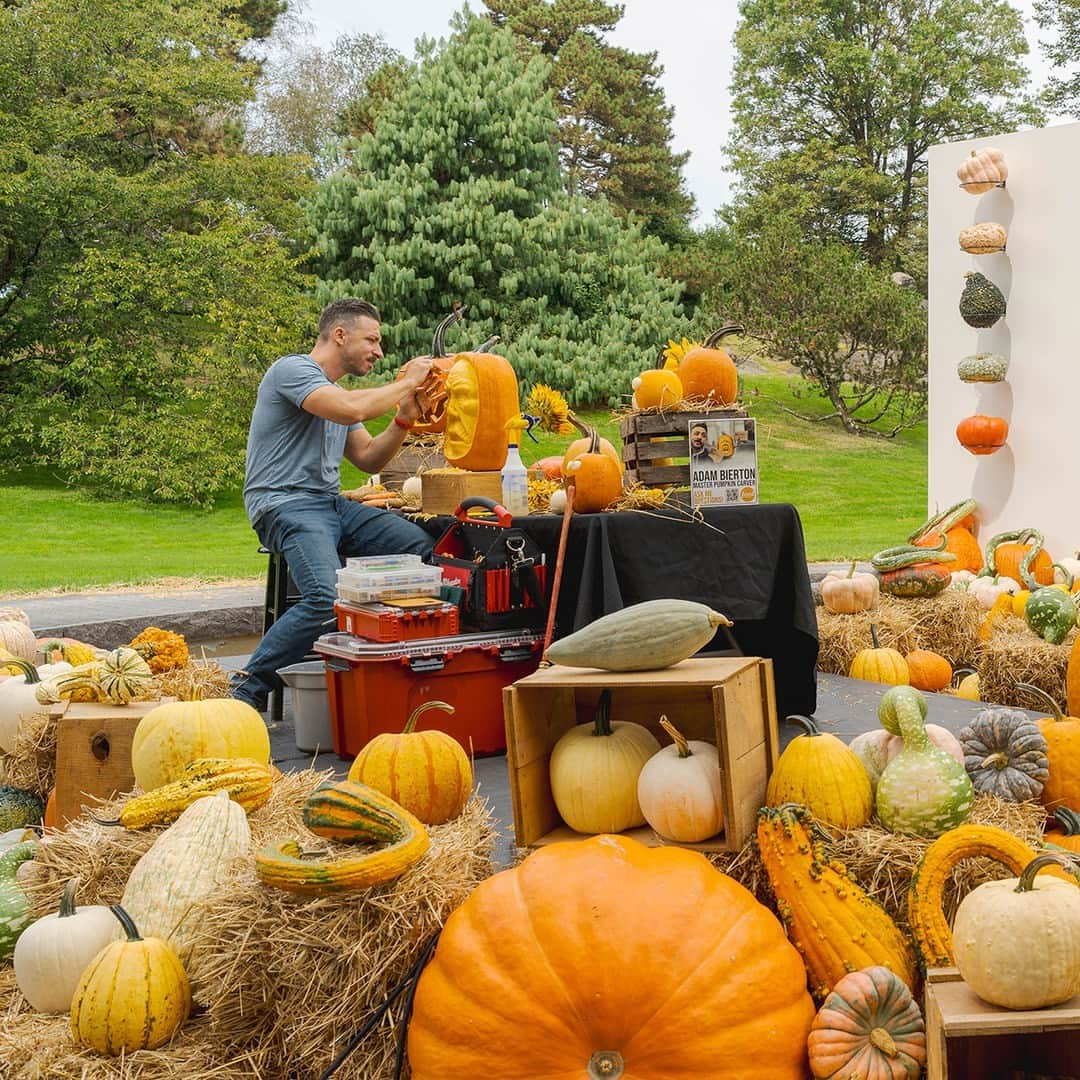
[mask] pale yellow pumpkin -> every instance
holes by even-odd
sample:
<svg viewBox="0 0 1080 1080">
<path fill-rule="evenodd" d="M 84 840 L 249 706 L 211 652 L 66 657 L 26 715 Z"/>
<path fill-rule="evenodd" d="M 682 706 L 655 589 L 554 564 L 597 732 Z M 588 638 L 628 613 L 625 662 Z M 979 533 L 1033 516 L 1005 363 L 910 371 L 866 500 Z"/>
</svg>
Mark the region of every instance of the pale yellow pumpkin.
<svg viewBox="0 0 1080 1080">
<path fill-rule="evenodd" d="M 181 778 L 187 764 L 202 758 L 250 758 L 262 764 L 269 764 L 270 744 L 266 725 L 260 714 L 249 705 L 235 698 L 167 702 L 151 710 L 138 722 L 132 741 L 132 763 L 136 783 L 146 792 Z"/>
<path fill-rule="evenodd" d="M 20 620 L 9 619 L 0 621 L 0 645 L 12 655 L 30 662 L 34 661 L 37 648 L 35 635 L 28 625 Z"/>
<path fill-rule="evenodd" d="M 646 762 L 639 776 L 637 788 L 638 800 L 646 821 L 661 837 L 678 842 L 691 843 L 703 841 L 719 833 L 723 826 L 723 785 L 717 747 L 701 740 L 688 740 L 664 717 L 660 717 L 660 726 L 674 741 L 661 749 Z"/>
<path fill-rule="evenodd" d="M 556 807 L 568 826 L 581 834 L 614 833 L 646 824 L 636 793 L 638 780 L 646 762 L 661 748 L 654 735 L 642 725 L 610 720 L 610 691 L 606 690 L 600 695 L 595 722 L 574 726 L 559 739 L 552 751 L 549 768 L 552 793 Z"/>
<path fill-rule="evenodd" d="M 961 249 L 970 254 L 983 254 L 999 252 L 1005 249 L 1007 238 L 1007 231 L 1003 226 L 995 222 L 981 222 L 962 229 L 959 235 L 959 242 Z"/>
<path fill-rule="evenodd" d="M 972 150 L 969 157 L 965 159 L 957 170 L 957 176 L 964 190 L 971 194 L 980 194 L 1006 182 L 1008 171 L 1003 152 L 995 148 L 984 148 L 979 150 Z"/>
<path fill-rule="evenodd" d="M 855 573 L 856 562 L 852 562 L 848 571 L 831 571 L 825 575 L 821 583 L 820 590 L 823 605 L 832 613 L 851 614 L 869 610 L 876 606 L 880 593 L 880 585 L 876 574 L 863 572 Z"/>
</svg>

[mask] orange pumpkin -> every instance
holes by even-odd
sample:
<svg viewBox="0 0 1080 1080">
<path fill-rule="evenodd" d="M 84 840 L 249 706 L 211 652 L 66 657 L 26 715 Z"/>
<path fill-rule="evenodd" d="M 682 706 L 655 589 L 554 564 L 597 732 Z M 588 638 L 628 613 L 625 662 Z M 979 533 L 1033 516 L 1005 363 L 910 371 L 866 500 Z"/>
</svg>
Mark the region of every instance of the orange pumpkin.
<svg viewBox="0 0 1080 1080">
<path fill-rule="evenodd" d="M 1064 849 L 1080 854 L 1080 816 L 1077 812 L 1066 806 L 1059 806 L 1053 814 L 1057 824 L 1055 828 L 1047 830 L 1043 836 L 1044 842 L 1053 844 Z"/>
<path fill-rule="evenodd" d="M 567 485 L 572 484 L 575 488 L 573 508 L 575 512 L 589 513 L 602 511 L 619 499 L 623 490 L 621 461 L 617 465 L 610 455 L 602 450 L 597 432 L 593 428 L 588 449 L 565 464 L 563 469 L 564 481 Z"/>
<path fill-rule="evenodd" d="M 448 373 L 446 382 L 448 397 L 443 452 L 449 465 L 470 471 L 499 471 L 506 462 L 508 445 L 507 424 L 521 415 L 516 375 L 506 358 L 491 353 L 459 353 Z"/>
<path fill-rule="evenodd" d="M 1043 546 L 1043 535 L 1035 529 L 1027 528 L 1018 531 L 998 534 L 987 543 L 987 563 L 993 573 L 1011 578 L 1026 588 L 1031 588 L 1031 581 L 1024 578 L 1022 570 L 1024 561 L 1030 556 L 1031 560 L 1028 566 L 1028 575 L 1039 585 L 1051 585 L 1054 580 L 1053 559 Z"/>
<path fill-rule="evenodd" d="M 563 456 L 548 456 L 538 460 L 530 465 L 528 470 L 531 476 L 547 479 L 558 480 L 562 478 Z"/>
<path fill-rule="evenodd" d="M 957 426 L 956 435 L 962 446 L 974 455 L 990 455 L 1000 449 L 1007 441 L 1009 426 L 1007 421 L 1001 417 L 978 414 L 963 419 Z"/>
<path fill-rule="evenodd" d="M 933 692 L 943 690 L 949 686 L 953 676 L 953 669 L 948 660 L 939 654 L 930 650 L 913 650 L 905 656 L 909 671 L 910 685 L 920 690 Z"/>
<path fill-rule="evenodd" d="M 566 469 L 569 463 L 589 451 L 592 444 L 592 436 L 597 433 L 571 413 L 568 418 L 573 425 L 581 433 L 581 437 L 571 442 L 565 452 L 562 462 L 562 475 L 565 475 Z M 597 437 L 599 451 L 611 458 L 621 472 L 623 467 L 620 451 L 616 449 L 609 440 Z"/>
<path fill-rule="evenodd" d="M 56 790 L 53 786 L 48 794 L 43 817 L 43 824 L 44 828 L 48 829 L 57 827 L 56 814 Z"/>
<path fill-rule="evenodd" d="M 729 334 L 746 332 L 742 325 L 734 324 L 721 328 L 709 336 L 701 346 L 693 349 L 684 356 L 679 365 L 677 374 L 682 386 L 684 396 L 688 399 L 708 399 L 725 405 L 734 403 L 737 399 L 738 387 L 737 369 L 730 355 L 718 346 L 721 339 Z"/>
<path fill-rule="evenodd" d="M 956 562 L 947 564 L 950 571 L 967 570 L 977 574 L 984 566 L 984 556 L 977 539 L 967 526 L 957 525 L 947 530 L 945 534 L 945 545 L 943 550 L 956 555 Z M 941 542 L 941 535 L 937 532 L 931 532 L 912 541 L 914 546 L 936 548 Z"/>
<path fill-rule="evenodd" d="M 1071 807 L 1080 806 L 1080 717 L 1063 713 L 1055 698 L 1040 688 L 1027 683 L 1016 683 L 1017 689 L 1025 690 L 1039 700 L 1052 714 L 1035 721 L 1047 742 L 1047 755 L 1049 762 L 1049 773 L 1040 796 L 1040 802 L 1052 812 L 1062 806 Z"/>
<path fill-rule="evenodd" d="M 408 1036 L 408 1053 L 414 1080 L 448 1077 L 705 1077 L 726 1080 L 748 1076 L 748 1053 L 754 1080 L 803 1080 L 806 1064 L 806 1041 L 814 1015 L 802 960 L 775 917 L 746 890 L 695 852 L 671 846 L 648 847 L 623 836 L 605 835 L 574 843 L 557 843 L 537 850 L 520 864 L 483 881 L 447 921 L 433 959 L 419 978 Z"/>
</svg>

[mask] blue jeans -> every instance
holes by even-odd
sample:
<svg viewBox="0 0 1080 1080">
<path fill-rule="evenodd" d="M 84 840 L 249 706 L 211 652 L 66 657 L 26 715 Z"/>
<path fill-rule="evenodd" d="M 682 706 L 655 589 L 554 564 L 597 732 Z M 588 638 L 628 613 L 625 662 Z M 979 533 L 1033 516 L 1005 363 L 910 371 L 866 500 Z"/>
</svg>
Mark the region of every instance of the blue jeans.
<svg viewBox="0 0 1080 1080">
<path fill-rule="evenodd" d="M 303 660 L 317 637 L 335 628 L 336 572 L 350 556 L 414 553 L 430 560 L 434 540 L 417 525 L 382 509 L 365 506 L 339 496 L 296 495 L 266 513 L 254 528 L 264 547 L 284 556 L 302 598 L 272 624 L 249 659 L 245 671 L 234 675 L 230 693 L 261 711 L 266 710 L 267 694 L 283 686 L 275 671 Z"/>
</svg>

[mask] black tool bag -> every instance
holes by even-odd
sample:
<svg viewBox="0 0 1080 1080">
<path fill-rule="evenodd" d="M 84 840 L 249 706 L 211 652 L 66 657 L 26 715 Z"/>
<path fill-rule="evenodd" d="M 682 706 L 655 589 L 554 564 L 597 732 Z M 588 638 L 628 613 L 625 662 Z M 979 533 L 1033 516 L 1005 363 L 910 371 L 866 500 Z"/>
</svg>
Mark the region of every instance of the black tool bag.
<svg viewBox="0 0 1080 1080">
<path fill-rule="evenodd" d="M 443 577 L 461 588 L 466 596 L 461 612 L 461 622 L 479 629 L 537 628 L 545 625 L 547 616 L 545 555 L 534 540 L 523 530 L 512 526 L 512 517 L 505 508 L 488 498 L 476 496 L 464 499 L 455 512 L 455 521 L 434 544 L 433 564 L 442 567 Z M 494 520 L 469 517 L 470 507 L 484 507 L 496 515 Z"/>
</svg>

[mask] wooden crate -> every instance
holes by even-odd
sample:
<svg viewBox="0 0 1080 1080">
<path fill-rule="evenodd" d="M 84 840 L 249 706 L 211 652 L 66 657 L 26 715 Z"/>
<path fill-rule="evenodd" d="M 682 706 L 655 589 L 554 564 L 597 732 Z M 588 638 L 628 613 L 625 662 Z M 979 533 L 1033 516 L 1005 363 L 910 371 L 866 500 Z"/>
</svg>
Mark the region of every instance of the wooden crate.
<svg viewBox="0 0 1080 1080">
<path fill-rule="evenodd" d="M 658 725 L 664 713 L 688 739 L 706 740 L 718 746 L 724 789 L 725 831 L 704 843 L 681 845 L 704 851 L 737 851 L 755 830 L 757 811 L 764 802 L 767 782 L 779 754 L 772 660 L 753 657 L 700 657 L 660 671 L 615 673 L 556 665 L 538 671 L 503 689 L 509 773 L 516 843 L 520 847 L 536 847 L 562 840 L 585 839 L 565 825 L 554 804 L 549 777 L 550 754 L 559 737 L 576 724 L 591 721 L 601 690 L 612 689 L 611 718 L 641 723 L 654 733 L 662 745 L 671 741 Z M 651 846 L 667 843 L 650 828 L 642 827 L 625 833 Z"/>
<path fill-rule="evenodd" d="M 436 443 L 433 436 L 422 440 L 415 440 L 411 437 L 407 437 L 400 450 L 379 472 L 380 482 L 389 489 L 397 492 L 401 491 L 405 480 L 428 469 L 448 467 L 441 450 L 441 435 Z"/>
<path fill-rule="evenodd" d="M 456 472 L 426 472 L 421 475 L 423 513 L 451 515 L 464 499 L 471 496 L 483 496 L 501 503 L 502 499 L 501 473 L 497 471 L 460 471 Z"/>
<path fill-rule="evenodd" d="M 1006 1010 L 990 1005 L 977 997 L 954 967 L 928 970 L 925 991 L 925 1015 L 927 1038 L 927 1080 L 962 1080 L 976 1077 L 980 1080 L 1077 1080 L 1080 1076 L 1080 996 L 1053 1008 L 1029 1011 Z"/>
<path fill-rule="evenodd" d="M 687 487 L 690 483 L 690 471 L 689 426 L 691 422 L 736 418 L 744 418 L 748 415 L 745 409 L 729 408 L 697 412 L 635 413 L 624 416 L 620 422 L 623 462 L 631 480 L 650 486 L 670 485 Z M 658 459 L 674 459 L 674 463 L 669 465 L 653 464 Z"/>
<path fill-rule="evenodd" d="M 140 719 L 158 705 L 175 699 L 168 698 L 158 701 L 134 702 L 122 706 L 94 703 L 69 702 L 58 720 L 56 760 L 56 817 L 59 826 L 82 815 L 82 807 L 130 790 L 135 786 L 131 754 L 134 733 Z"/>
</svg>

